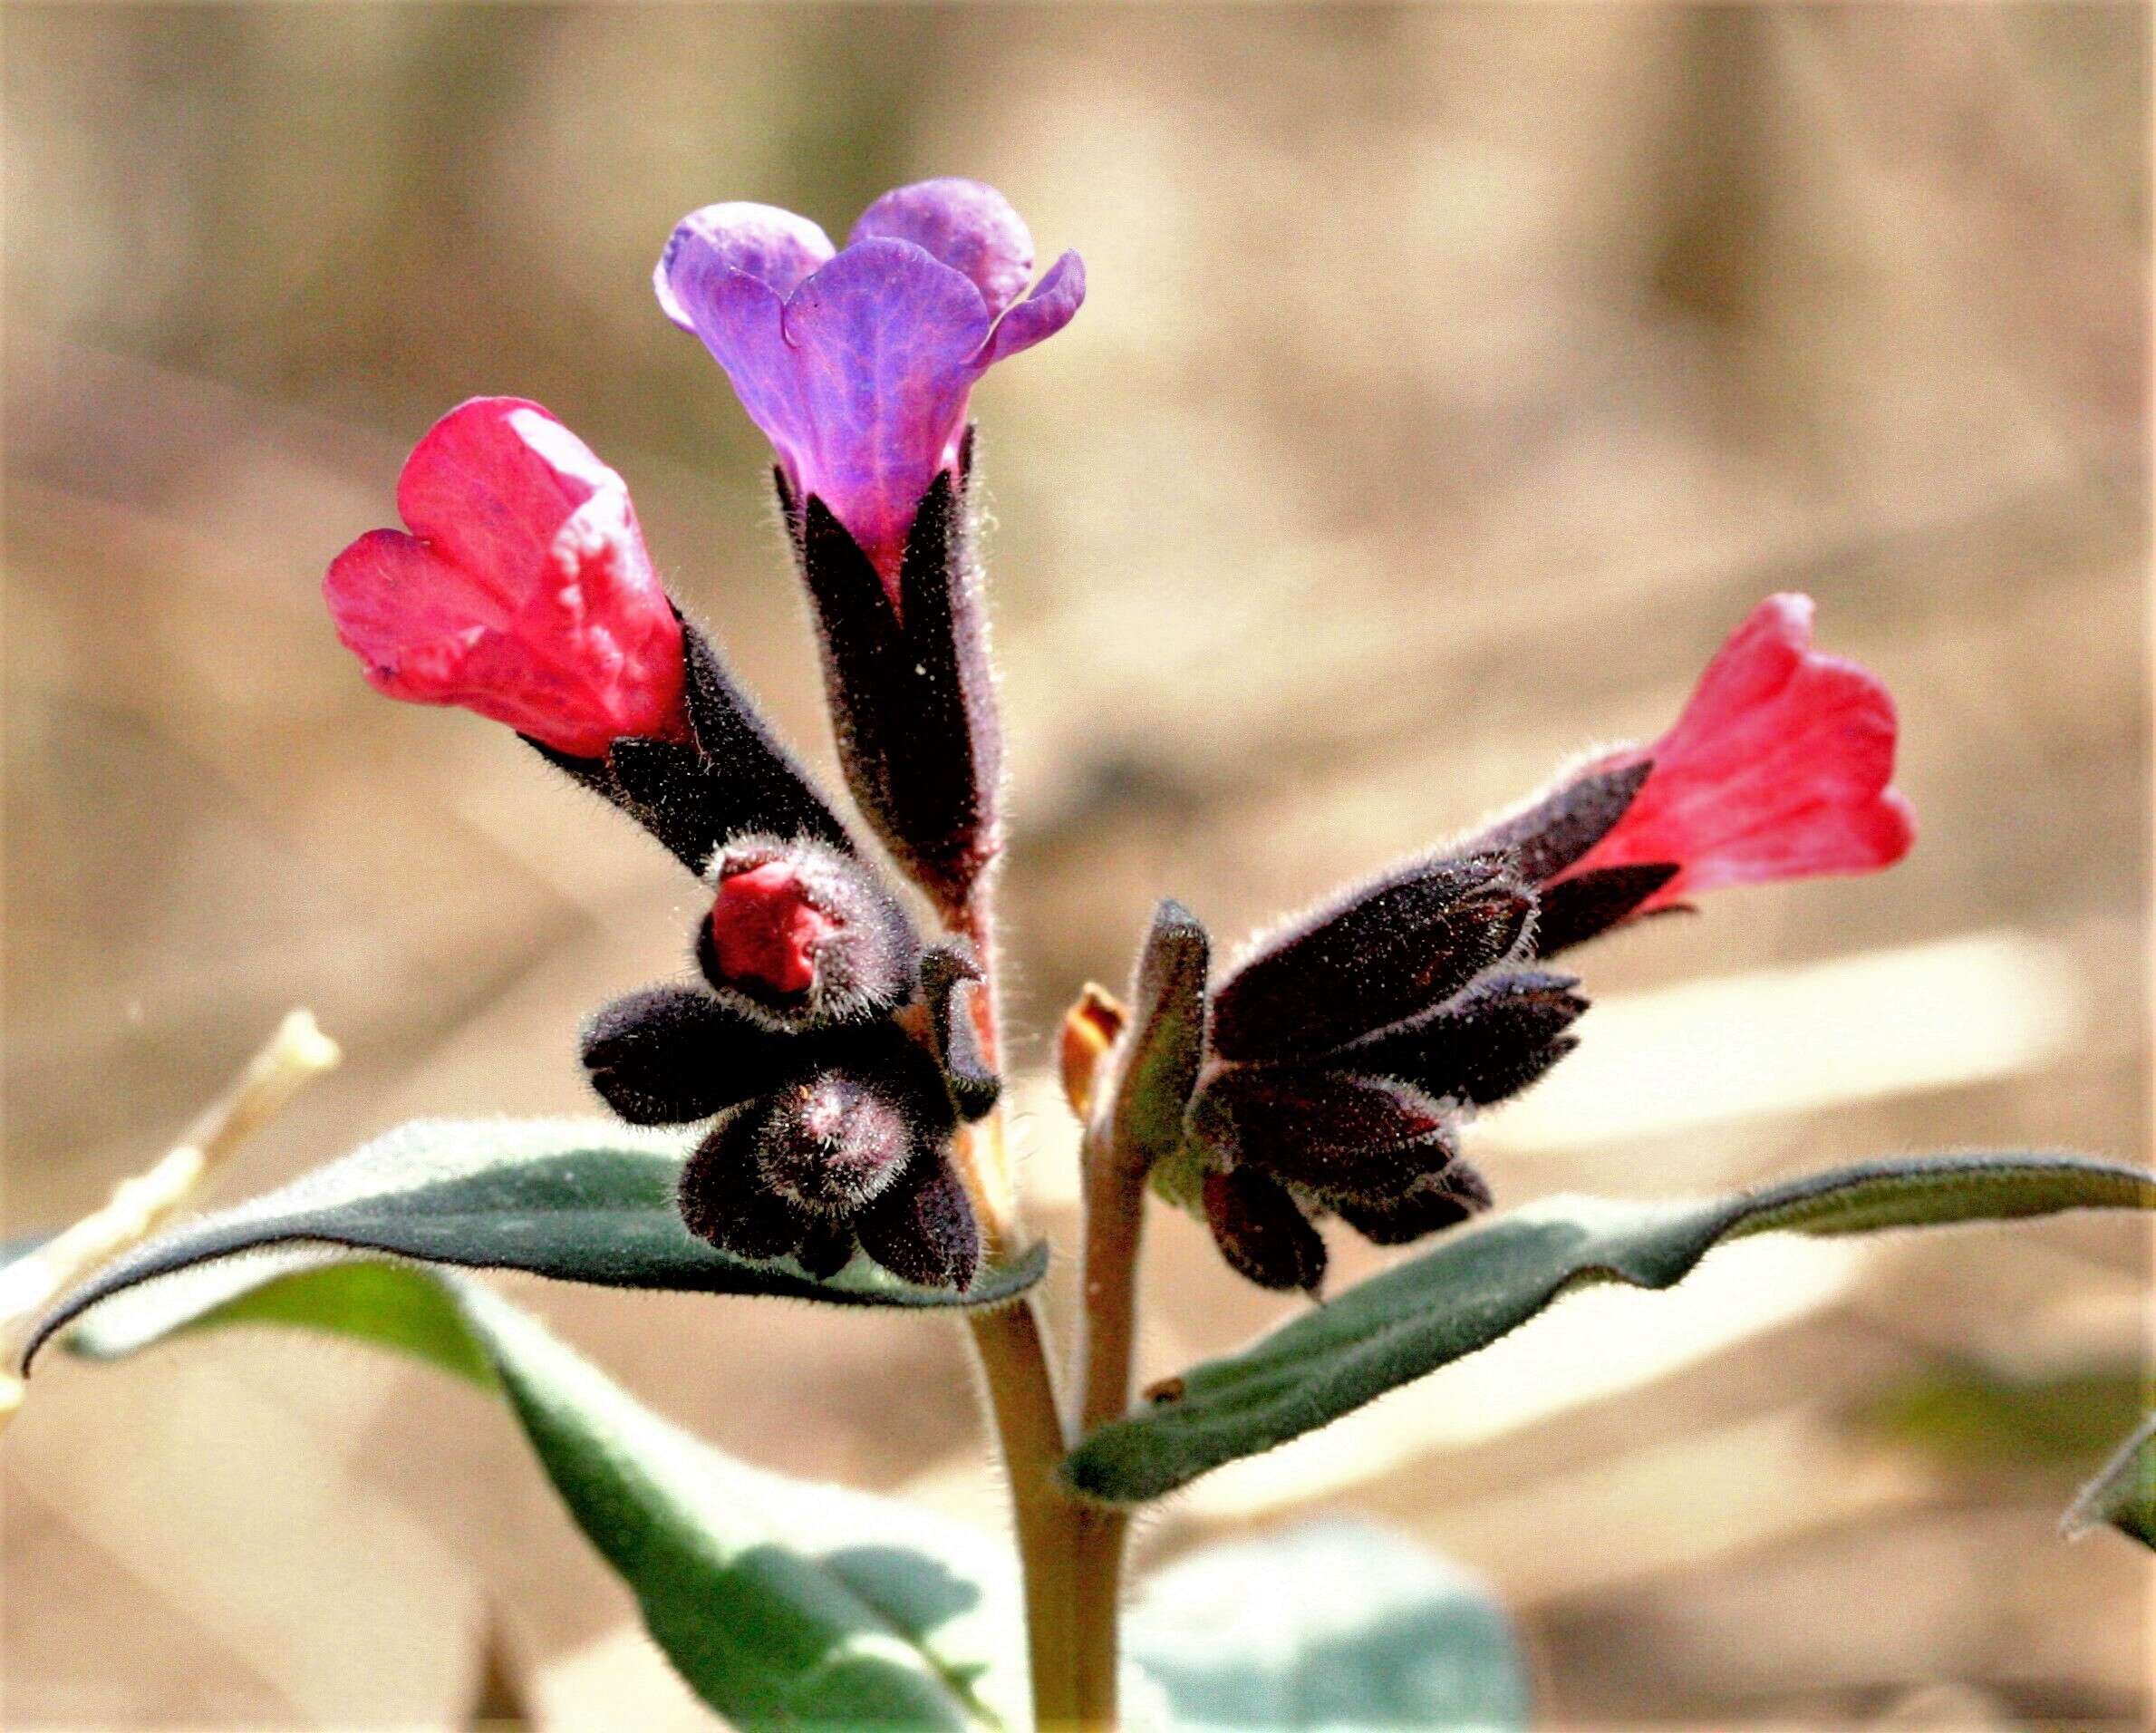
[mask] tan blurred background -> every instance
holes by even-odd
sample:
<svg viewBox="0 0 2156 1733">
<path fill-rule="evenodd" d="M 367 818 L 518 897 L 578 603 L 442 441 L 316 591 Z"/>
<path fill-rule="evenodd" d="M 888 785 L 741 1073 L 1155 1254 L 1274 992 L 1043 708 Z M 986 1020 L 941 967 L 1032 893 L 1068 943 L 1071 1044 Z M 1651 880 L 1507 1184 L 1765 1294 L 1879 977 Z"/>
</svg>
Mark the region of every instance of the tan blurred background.
<svg viewBox="0 0 2156 1733">
<path fill-rule="evenodd" d="M 675 968 L 692 899 L 671 862 L 483 721 L 380 701 L 331 636 L 315 586 L 342 543 L 391 517 L 398 462 L 435 414 L 479 392 L 539 398 L 629 477 L 660 564 L 793 738 L 829 765 L 809 650 L 749 430 L 713 365 L 656 313 L 646 276 L 673 218 L 713 198 L 760 198 L 844 227 L 885 186 L 955 171 L 1001 186 L 1051 254 L 1082 249 L 1093 297 L 1071 329 L 980 390 L 1016 817 L 1005 911 L 1023 1062 L 1088 976 L 1119 982 L 1151 899 L 1176 893 L 1228 936 L 1470 820 L 1593 741 L 1657 731 L 1722 634 L 1770 589 L 1813 591 L 1825 643 L 1879 669 L 1900 696 L 1920 846 L 1889 876 L 1744 893 L 1587 954 L 1587 1050 L 1476 1143 L 1503 1196 L 1700 1190 L 1885 1151 L 2032 1143 L 2144 1156 L 2149 704 L 2144 616 L 2149 14 L 2139 7 L 809 8 L 10 7 L 5 8 L 6 1232 L 59 1222 L 151 1157 L 291 1003 L 311 1004 L 353 1056 L 219 1182 L 226 1198 L 262 1188 L 412 1114 L 583 1109 L 572 1031 L 595 1002 Z M 1310 1443 L 1203 1482 L 1146 1532 L 1150 1555 L 1335 1506 L 1397 1520 L 1483 1571 L 1519 1610 L 1547 1718 L 1561 1724 L 2141 1724 L 2150 1571 L 2114 1536 L 2060 1543 L 2056 1513 L 2134 1400 L 2147 1235 L 2130 1222 L 2076 1219 L 1858 1246 L 1765 1243 L 1714 1261 L 1685 1294 L 1599 1297 Z M 296 1337 L 253 1331 L 102 1370 L 54 1361 L 5 1443 L 5 1720 L 9 1727 L 459 1725 L 481 1705 L 566 1727 L 697 1724 L 497 1411 L 430 1373 Z M 950 1325 L 525 1286 L 518 1292 L 655 1406 L 748 1457 L 1001 1518 Z M 1157 1224 L 1145 1371 L 1157 1377 L 1278 1317 L 1178 1220 Z M 1039 1080 L 1020 1083 L 1035 1218 L 1069 1243 L 1070 1128 Z"/>
</svg>

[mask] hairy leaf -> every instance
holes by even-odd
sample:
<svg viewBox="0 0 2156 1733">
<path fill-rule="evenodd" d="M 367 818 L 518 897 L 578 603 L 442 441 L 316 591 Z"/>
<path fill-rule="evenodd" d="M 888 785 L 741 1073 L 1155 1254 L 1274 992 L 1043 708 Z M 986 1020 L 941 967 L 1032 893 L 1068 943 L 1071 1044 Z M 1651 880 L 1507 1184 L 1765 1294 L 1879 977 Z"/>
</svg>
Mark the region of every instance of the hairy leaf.
<svg viewBox="0 0 2156 1733">
<path fill-rule="evenodd" d="M 1183 1376 L 1180 1397 L 1100 1428 L 1063 1465 L 1066 1480 L 1085 1496 L 1117 1504 L 1155 1498 L 1222 1465 L 1283 1444 L 1503 1337 L 1537 1314 L 1571 1286 L 1602 1280 L 1656 1290 L 1675 1284 L 1719 1243 L 1776 1229 L 1822 1234 L 2033 1215 L 2081 1207 L 2156 1207 L 2156 1176 L 2136 1168 L 2056 1156 L 1997 1155 L 1882 1162 L 1832 1171 L 1721 1199 L 1670 1204 L 1557 1197 L 1455 1236 L 1298 1317 L 1241 1353 L 1196 1366 Z"/>
<path fill-rule="evenodd" d="M 739 1725 L 837 1729 L 998 1728 L 1019 1719 L 1023 1685 L 1008 1566 L 993 1542 L 907 1507 L 837 1487 L 795 1481 L 726 1457 L 644 1409 L 532 1319 L 469 1278 L 452 1273 L 315 1249 L 189 1270 L 102 1302 L 71 1335 L 70 1344 L 96 1358 L 116 1358 L 182 1331 L 258 1322 L 308 1327 L 408 1351 L 504 1395 L 576 1525 L 634 1593 L 653 1639 L 706 1703 Z"/>
<path fill-rule="evenodd" d="M 1522 1659 L 1503 1612 L 1477 1581 L 1402 1536 L 1355 1521 L 1327 1521 L 1211 1548 L 1175 1562 L 1143 1588 L 1130 1618 L 1126 1646 L 1136 1666 L 1165 1697 L 1174 1728 L 1262 1733 L 1360 1733 L 1364 1729 L 1509 1728 L 1527 1724 L 1528 1695 Z"/>
<path fill-rule="evenodd" d="M 2074 1535 L 2103 1522 L 2156 1551 L 2156 1413 L 2150 1414 L 2077 1498 L 2065 1515 L 2064 1528 Z"/>
<path fill-rule="evenodd" d="M 817 1281 L 791 1264 L 732 1258 L 693 1236 L 683 1225 L 672 1196 L 683 1154 L 681 1138 L 604 1120 L 414 1121 L 262 1198 L 183 1225 L 122 1257 L 70 1296 L 39 1328 L 25 1360 L 58 1328 L 105 1296 L 159 1276 L 239 1254 L 287 1245 L 328 1244 L 459 1266 L 504 1268 L 601 1285 L 792 1297 L 841 1304 L 925 1307 L 995 1303 L 1014 1297 L 1039 1281 L 1048 1262 L 1044 1245 L 982 1277 L 965 1293 L 915 1287 L 859 1265 L 828 1281 Z"/>
<path fill-rule="evenodd" d="M 1172 899 L 1164 899 L 1156 909 L 1138 965 L 1114 1111 L 1113 1145 L 1145 1169 L 1175 1153 L 1182 1139 L 1184 1116 L 1200 1069 L 1205 1041 L 1210 943 L 1205 928 L 1189 911 Z"/>
</svg>

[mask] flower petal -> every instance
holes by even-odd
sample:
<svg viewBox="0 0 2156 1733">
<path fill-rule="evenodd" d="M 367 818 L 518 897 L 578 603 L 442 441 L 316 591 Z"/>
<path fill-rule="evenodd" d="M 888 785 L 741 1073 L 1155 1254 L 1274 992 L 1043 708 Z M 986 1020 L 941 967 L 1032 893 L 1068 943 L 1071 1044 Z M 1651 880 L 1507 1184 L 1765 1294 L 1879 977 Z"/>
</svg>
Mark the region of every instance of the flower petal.
<svg viewBox="0 0 2156 1733">
<path fill-rule="evenodd" d="M 1856 663 L 1813 651 L 1811 598 L 1784 594 L 1764 601 L 1711 662 L 1678 722 L 1648 750 L 1654 767 L 1629 809 L 1605 838 L 1561 876 L 1648 862 L 1674 862 L 1680 869 L 1640 907 L 1643 914 L 1721 886 L 1880 869 L 1903 857 L 1914 837 L 1913 816 L 1906 799 L 1890 788 L 1898 731 L 1893 702 L 1881 682 Z"/>
<path fill-rule="evenodd" d="M 908 241 L 874 238 L 853 243 L 798 287 L 786 305 L 782 333 L 796 360 L 794 413 L 803 428 L 796 477 L 803 493 L 820 496 L 883 572 L 895 575 L 916 508 L 938 470 L 955 461 L 968 397 L 989 324 L 986 307 L 972 282 Z"/>
<path fill-rule="evenodd" d="M 1034 245 L 1025 224 L 1002 195 L 982 183 L 961 178 L 938 178 L 885 192 L 865 211 L 849 235 L 849 246 L 875 237 L 911 241 L 943 264 L 966 276 L 981 293 L 990 318 L 999 317 L 1024 289 L 1031 275 Z"/>
<path fill-rule="evenodd" d="M 491 585 L 504 609 L 513 609 L 528 591 L 527 576 L 543 565 L 561 524 L 603 488 L 626 492 L 621 479 L 538 404 L 511 396 L 470 399 L 440 418 L 417 443 L 399 476 L 398 511 L 411 530 L 476 581 Z M 563 438 L 542 450 L 527 433 L 544 427 L 557 430 Z"/>
<path fill-rule="evenodd" d="M 805 498 L 803 464 L 815 439 L 802 378 L 802 359 L 784 335 L 785 303 L 780 295 L 761 281 L 730 266 L 720 255 L 703 248 L 688 248 L 676 258 L 671 274 L 673 291 L 690 328 L 721 366 L 749 419 L 770 441 L 796 492 Z"/>
<path fill-rule="evenodd" d="M 538 405 L 515 398 L 474 399 L 445 416 L 417 445 L 399 480 L 399 507 L 413 535 L 382 529 L 359 537 L 331 564 L 324 592 L 341 639 L 364 661 L 371 683 L 406 701 L 464 705 L 575 757 L 597 757 L 622 736 L 686 737 L 680 623 L 653 571 L 624 484 L 577 438 Z"/>
<path fill-rule="evenodd" d="M 1030 296 L 1010 309 L 998 323 L 978 363 L 982 369 L 1026 350 L 1057 333 L 1070 322 L 1085 299 L 1086 281 L 1083 261 L 1075 251 L 1068 251 L 1059 257 Z"/>
<path fill-rule="evenodd" d="M 665 315 L 684 330 L 696 329 L 672 280 L 677 265 L 687 255 L 739 272 L 765 285 L 783 300 L 806 277 L 833 257 L 835 249 L 820 227 L 809 219 L 776 207 L 734 200 L 705 206 L 683 218 L 673 229 L 653 272 L 654 291 Z"/>
<path fill-rule="evenodd" d="M 389 695 L 427 702 L 422 695 L 447 679 L 479 634 L 506 625 L 510 611 L 492 587 L 471 577 L 418 538 L 401 531 L 383 528 L 367 532 L 344 548 L 333 562 L 324 579 L 324 596 L 341 641 L 364 663 L 369 681 Z"/>
</svg>

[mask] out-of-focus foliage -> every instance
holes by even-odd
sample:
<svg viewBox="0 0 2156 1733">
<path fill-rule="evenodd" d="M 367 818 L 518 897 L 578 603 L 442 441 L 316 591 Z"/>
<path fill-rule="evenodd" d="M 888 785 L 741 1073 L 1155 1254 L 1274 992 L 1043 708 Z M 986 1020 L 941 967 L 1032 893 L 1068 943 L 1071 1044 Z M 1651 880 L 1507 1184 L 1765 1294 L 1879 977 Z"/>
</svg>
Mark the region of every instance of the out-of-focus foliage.
<svg viewBox="0 0 2156 1733">
<path fill-rule="evenodd" d="M 1165 1695 L 1175 1728 L 1264 1733 L 1373 1733 L 1381 1728 L 1508 1728 L 1527 1725 L 1529 1691 L 1522 1658 L 1507 1617 L 1482 1583 L 1398 1536 L 1365 1524 L 1335 1519 L 1230 1543 L 1177 1560 L 1149 1583 L 1131 1611 L 1127 1646 L 1137 1673 Z M 1134 1711 L 1144 1712 L 1144 1686 L 1133 1680 Z"/>
<path fill-rule="evenodd" d="M 1868 1404 L 1862 1418 L 1867 1425 L 1955 1466 L 1975 1468 L 1996 1467 L 2070 1467 L 2085 1473 L 2087 1464 L 2112 1447 L 2141 1410 L 2147 1380 L 2141 1368 L 2120 1366 L 2036 1378 L 2007 1378 L 1980 1368 L 1944 1370 L 1914 1379 Z"/>
</svg>

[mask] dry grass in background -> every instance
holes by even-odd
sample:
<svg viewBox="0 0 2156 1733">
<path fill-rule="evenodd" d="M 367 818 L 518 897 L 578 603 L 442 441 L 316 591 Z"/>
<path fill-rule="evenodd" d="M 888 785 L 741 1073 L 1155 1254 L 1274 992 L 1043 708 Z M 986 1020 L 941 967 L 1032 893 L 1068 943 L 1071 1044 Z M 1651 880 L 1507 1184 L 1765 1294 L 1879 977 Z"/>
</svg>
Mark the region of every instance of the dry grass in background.
<svg viewBox="0 0 2156 1733">
<path fill-rule="evenodd" d="M 884 186 L 956 171 L 1002 186 L 1049 252 L 1083 250 L 1093 298 L 1072 329 L 980 392 L 1017 814 L 1006 899 L 1020 1018 L 1038 1033 L 1088 975 L 1119 981 L 1152 898 L 1173 891 L 1227 936 L 1468 821 L 1594 739 L 1656 731 L 1720 636 L 1768 589 L 1812 589 L 1827 644 L 1879 669 L 1900 696 L 1919 847 L 1887 877 L 1742 894 L 1590 954 L 1586 1050 L 1478 1145 L 1503 1196 L 1697 1189 L 1877 1152 L 1994 1143 L 2146 1154 L 2148 13 L 2139 7 L 929 9 L 69 8 L 15 4 L 6 10 L 6 1231 L 79 1214 L 181 1125 L 291 1002 L 310 1002 L 353 1058 L 226 1176 L 224 1196 L 258 1189 L 411 1114 L 583 1109 L 572 1031 L 593 1003 L 675 967 L 691 898 L 672 863 L 480 721 L 381 702 L 332 638 L 315 589 L 328 556 L 391 513 L 397 463 L 436 413 L 482 391 L 539 398 L 629 477 L 660 564 L 792 736 L 827 766 L 808 643 L 763 492 L 759 447 L 711 363 L 651 305 L 648 266 L 674 217 L 714 198 L 765 198 L 842 226 Z M 1676 1297 L 1599 1296 L 1306 1444 L 1201 1482 L 1143 1537 L 1156 1559 L 1223 1526 L 1346 1505 L 1407 1524 L 1487 1573 L 1520 1611 L 1552 1721 L 2132 1725 L 2146 1714 L 2148 1566 L 2107 1537 L 2059 1544 L 2055 1513 L 2132 1398 L 2147 1236 L 2123 1222 L 2064 1220 L 2003 1232 L 1736 1251 Z M 252 1331 L 97 1370 L 54 1362 L 2 1452 L 8 1726 L 459 1724 L 481 1694 L 561 1726 L 696 1724 L 697 1715 L 481 1397 L 363 1351 Z M 1000 1517 L 952 1330 L 933 1322 L 531 1286 L 520 1294 L 655 1406 L 748 1456 Z M 1157 1229 L 1145 1377 L 1239 1340 L 1282 1310 L 1230 1277 L 1187 1223 Z M 1068 1243 L 1072 1137 L 1049 1090 L 1024 1081 L 1036 1216 Z"/>
</svg>

